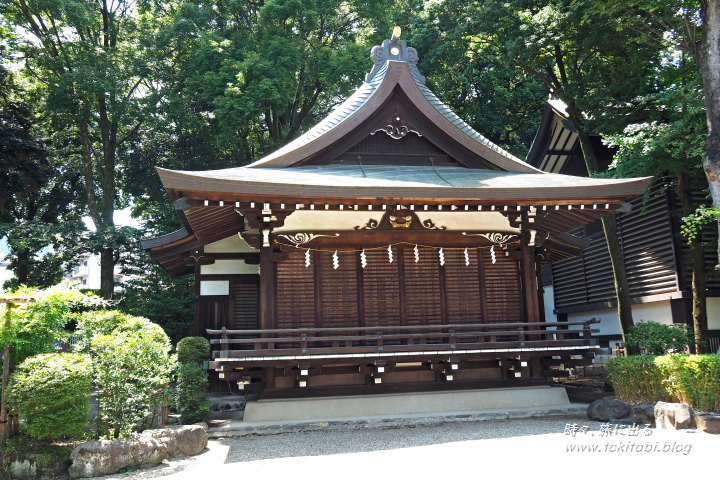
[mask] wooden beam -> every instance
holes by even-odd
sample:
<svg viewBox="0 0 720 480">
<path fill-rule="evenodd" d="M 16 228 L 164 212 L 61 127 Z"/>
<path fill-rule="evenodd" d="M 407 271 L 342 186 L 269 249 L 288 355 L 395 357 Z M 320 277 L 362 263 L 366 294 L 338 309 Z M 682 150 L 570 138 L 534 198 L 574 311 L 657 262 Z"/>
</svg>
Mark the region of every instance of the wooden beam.
<svg viewBox="0 0 720 480">
<path fill-rule="evenodd" d="M 273 257 L 273 251 L 271 247 L 260 247 L 260 290 L 259 327 L 264 330 L 276 328 L 275 309 L 275 278 L 276 274 L 275 269 L 275 263 Z"/>
</svg>

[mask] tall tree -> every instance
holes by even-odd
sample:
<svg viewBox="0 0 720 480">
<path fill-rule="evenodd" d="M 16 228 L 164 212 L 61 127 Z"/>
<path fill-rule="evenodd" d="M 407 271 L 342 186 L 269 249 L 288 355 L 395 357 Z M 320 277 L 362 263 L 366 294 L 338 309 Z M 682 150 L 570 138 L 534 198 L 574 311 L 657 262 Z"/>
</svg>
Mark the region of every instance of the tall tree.
<svg viewBox="0 0 720 480">
<path fill-rule="evenodd" d="M 625 26 L 636 29 L 644 34 L 646 42 L 658 48 L 667 48 L 668 44 L 692 55 L 701 75 L 708 129 L 704 144 L 703 166 L 716 212 L 720 210 L 720 0 L 610 0 L 593 2 L 592 9 L 617 16 Z M 720 271 L 720 242 L 718 248 L 718 261 L 715 268 Z M 718 231 L 720 232 L 720 215 L 716 214 Z"/>
<path fill-rule="evenodd" d="M 598 14 L 591 17 L 585 15 L 587 0 L 548 0 L 542 1 L 510 0 L 461 2 L 454 0 L 447 0 L 436 5 L 429 14 L 442 18 L 446 13 L 454 16 L 456 25 L 450 36 L 464 39 L 470 46 L 470 54 L 484 59 L 486 65 L 508 64 L 536 78 L 545 88 L 546 94 L 563 101 L 567 106 L 567 113 L 577 132 L 580 145 L 589 174 L 594 175 L 600 171 L 590 134 L 613 120 L 624 116 L 633 99 L 648 90 L 646 79 L 658 52 L 642 42 L 642 36 L 631 29 L 623 28 L 618 20 L 610 15 Z M 614 274 L 620 324 L 623 335 L 633 323 L 629 288 L 622 253 L 618 242 L 614 216 L 602 218 Z"/>
<path fill-rule="evenodd" d="M 493 58 L 480 52 L 474 42 L 482 25 L 459 28 L 460 21 L 467 13 L 468 6 L 459 2 L 444 2 L 441 8 L 417 12 L 409 31 L 408 43 L 418 49 L 420 58 L 419 68 L 427 78 L 430 88 L 466 122 L 489 139 L 519 157 L 523 157 L 529 149 L 537 132 L 547 97 L 547 92 L 538 78 L 518 68 L 513 64 Z"/>
<path fill-rule="evenodd" d="M 670 212 L 675 215 L 690 216 L 701 203 L 692 193 L 702 190 L 707 184 L 702 168 L 704 139 L 707 135 L 707 130 L 700 76 L 691 59 L 686 59 L 687 54 L 671 55 L 662 65 L 656 80 L 661 91 L 645 98 L 641 107 L 645 117 L 642 122 L 629 125 L 622 134 L 608 136 L 607 140 L 617 148 L 613 170 L 621 177 L 645 175 L 654 175 L 674 190 L 680 202 L 680 212 Z M 688 262 L 691 271 L 692 313 L 696 352 L 707 353 L 707 327 L 706 292 L 707 275 L 704 252 L 708 243 L 704 241 L 702 229 L 698 229 L 687 240 L 690 248 Z"/>
<path fill-rule="evenodd" d="M 26 73 L 46 85 L 45 109 L 55 125 L 74 145 L 74 151 L 68 153 L 67 159 L 81 164 L 85 199 L 88 213 L 99 235 L 106 238 L 112 236 L 115 230 L 114 215 L 119 187 L 116 171 L 121 151 L 139 130 L 148 114 L 148 102 L 153 85 L 148 78 L 146 51 L 153 43 L 149 39 L 156 27 L 156 18 L 149 2 L 90 0 L 81 1 L 65 0 L 0 0 L 0 13 L 11 24 L 24 32 L 20 42 Z M 118 258 L 111 241 L 100 247 L 101 291 L 105 299 L 113 295 L 113 270 Z"/>
<path fill-rule="evenodd" d="M 63 275 L 62 266 L 73 257 L 78 231 L 82 228 L 78 212 L 74 206 L 77 202 L 79 173 L 59 164 L 56 156 L 47 150 L 45 143 L 38 135 L 35 125 L 36 121 L 30 107 L 30 103 L 22 100 L 26 93 L 15 83 L 12 73 L 0 65 L 0 169 L 4 173 L 0 178 L 0 237 L 6 237 L 11 250 L 9 268 L 14 272 L 14 278 L 5 283 L 4 288 L 12 290 L 21 285 L 36 287 L 47 287 L 59 282 Z"/>
</svg>

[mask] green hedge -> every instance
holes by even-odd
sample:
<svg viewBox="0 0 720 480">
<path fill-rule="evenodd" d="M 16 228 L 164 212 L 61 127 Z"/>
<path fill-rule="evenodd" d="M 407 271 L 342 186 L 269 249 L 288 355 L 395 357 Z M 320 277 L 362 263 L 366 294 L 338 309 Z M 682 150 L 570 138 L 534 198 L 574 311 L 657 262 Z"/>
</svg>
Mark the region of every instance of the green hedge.
<svg viewBox="0 0 720 480">
<path fill-rule="evenodd" d="M 607 369 L 617 397 L 631 403 L 653 403 L 660 401 L 686 403 L 699 410 L 720 411 L 720 356 L 712 354 L 701 355 L 678 354 L 674 355 L 655 356 L 647 355 L 612 358 L 607 364 Z"/>
<path fill-rule="evenodd" d="M 178 369 L 177 388 L 175 399 L 177 411 L 180 415 L 181 424 L 190 424 L 207 421 L 210 408 L 207 391 L 208 379 L 208 374 L 200 365 L 193 363 L 181 364 Z"/>
<path fill-rule="evenodd" d="M 206 421 L 210 410 L 207 391 L 208 383 L 208 375 L 201 365 L 207 359 L 210 353 L 210 345 L 207 339 L 200 337 L 186 337 L 179 341 L 177 345 L 178 362 L 180 366 L 178 370 L 177 385 L 175 400 L 176 407 L 183 424 L 189 424 Z"/>
<path fill-rule="evenodd" d="M 90 392 L 92 385 L 92 366 L 90 358 L 86 355 L 73 353 L 56 353 L 33 356 L 27 359 L 18 366 L 11 377 L 9 389 L 9 400 L 11 405 L 17 408 L 24 423 L 24 432 L 38 439 L 67 437 L 80 438 L 84 427 L 88 422 Z"/>
</svg>

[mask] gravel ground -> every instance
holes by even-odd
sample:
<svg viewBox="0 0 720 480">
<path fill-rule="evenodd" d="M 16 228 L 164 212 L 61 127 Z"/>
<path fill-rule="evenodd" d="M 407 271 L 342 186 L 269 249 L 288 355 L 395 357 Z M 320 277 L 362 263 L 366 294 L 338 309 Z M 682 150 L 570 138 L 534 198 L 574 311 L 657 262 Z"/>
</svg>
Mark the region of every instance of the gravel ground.
<svg viewBox="0 0 720 480">
<path fill-rule="evenodd" d="M 420 479 L 446 476 L 450 472 L 476 478 L 505 471 L 513 471 L 511 477 L 555 478 L 562 473 L 584 476 L 591 471 L 593 476 L 635 473 L 644 477 L 654 473 L 665 478 L 672 473 L 685 475 L 700 470 L 720 453 L 720 436 L 696 432 L 674 432 L 651 430 L 637 436 L 616 434 L 610 437 L 600 432 L 600 423 L 588 421 L 584 416 L 554 416 L 552 417 L 449 423 L 437 425 L 395 428 L 351 428 L 328 431 L 297 432 L 274 435 L 231 437 L 211 440 L 206 451 L 199 456 L 168 461 L 150 469 L 102 477 L 106 479 L 148 479 L 153 478 L 184 479 L 251 476 L 256 477 L 304 479 L 363 479 L 377 476 Z M 587 426 L 587 433 L 579 433 L 574 437 L 565 433 L 566 425 Z M 596 451 L 579 453 L 571 448 L 589 448 L 594 446 Z"/>
</svg>

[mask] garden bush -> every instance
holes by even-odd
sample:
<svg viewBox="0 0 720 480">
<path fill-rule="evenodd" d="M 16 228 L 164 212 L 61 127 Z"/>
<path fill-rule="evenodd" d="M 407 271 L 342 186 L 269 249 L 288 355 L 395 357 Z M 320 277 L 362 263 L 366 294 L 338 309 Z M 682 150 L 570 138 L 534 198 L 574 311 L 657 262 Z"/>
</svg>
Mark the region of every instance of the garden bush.
<svg viewBox="0 0 720 480">
<path fill-rule="evenodd" d="M 633 356 L 611 358 L 606 364 L 606 368 L 614 389 L 616 396 L 630 403 L 654 403 L 661 400 L 668 401 L 668 396 L 660 373 L 654 362 L 656 357 L 648 355 L 631 355 Z"/>
<path fill-rule="evenodd" d="M 210 352 L 210 345 L 207 339 L 202 337 L 187 337 L 180 340 L 177 345 L 178 363 L 183 364 L 194 363 L 202 365 L 202 363 L 208 359 Z"/>
<path fill-rule="evenodd" d="M 175 402 L 177 410 L 181 416 L 180 420 L 184 424 L 189 424 L 206 421 L 210 410 L 207 392 L 208 380 L 208 375 L 201 364 L 208 358 L 210 351 L 210 345 L 207 339 L 200 337 L 187 337 L 178 342 L 177 349 L 178 360 L 179 364 Z"/>
<path fill-rule="evenodd" d="M 712 354 L 702 355 L 675 355 L 653 356 L 634 356 L 613 358 L 607 364 L 608 373 L 618 398 L 633 403 L 654 403 L 658 401 L 687 403 L 696 409 L 710 411 L 720 411 L 720 356 Z"/>
<path fill-rule="evenodd" d="M 100 418 L 98 422 L 102 429 L 102 434 L 107 438 L 116 438 L 130 434 L 136 428 L 141 430 L 153 424 L 155 415 L 167 404 L 169 383 L 175 366 L 175 360 L 170 355 L 170 344 L 167 335 L 159 335 L 161 328 L 147 321 L 147 329 L 123 331 L 121 327 L 108 334 L 98 334 L 93 337 L 90 346 L 93 359 L 95 383 L 101 391 L 98 398 L 100 409 Z"/>
<path fill-rule="evenodd" d="M 661 375 L 665 379 L 667 392 L 677 401 L 689 404 L 698 410 L 715 411 L 720 411 L 720 356 L 714 354 L 698 355 L 689 355 L 669 355 L 656 358 L 655 363 Z"/>
<path fill-rule="evenodd" d="M 137 332 L 142 331 L 148 334 L 151 332 L 158 342 L 168 342 L 167 336 L 161 327 L 142 317 L 137 317 L 125 314 L 116 310 L 103 310 L 101 311 L 92 311 L 83 313 L 79 318 L 75 334 L 79 339 L 75 346 L 75 350 L 85 353 L 89 353 L 92 340 L 96 335 L 110 335 L 116 332 Z"/>
<path fill-rule="evenodd" d="M 38 439 L 67 437 L 72 438 L 81 438 L 83 428 L 87 425 L 90 408 L 89 401 L 92 384 L 92 367 L 90 358 L 86 355 L 73 353 L 52 353 L 38 355 L 28 358 L 17 367 L 10 379 L 9 394 L 10 404 L 19 411 L 25 433 Z"/>
<path fill-rule="evenodd" d="M 670 325 L 662 324 L 652 321 L 638 323 L 630 327 L 626 336 L 625 345 L 629 347 L 639 347 L 645 354 L 652 355 L 664 355 L 670 353 L 682 353 L 686 351 L 689 345 L 693 344 L 694 340 L 692 332 L 686 324 L 674 324 Z"/>
<path fill-rule="evenodd" d="M 180 415 L 180 421 L 184 424 L 190 424 L 206 421 L 210 411 L 210 407 L 207 393 L 208 375 L 201 365 L 194 363 L 187 363 L 179 365 L 177 379 L 177 388 L 175 398 L 175 402 L 177 411 Z"/>
</svg>

